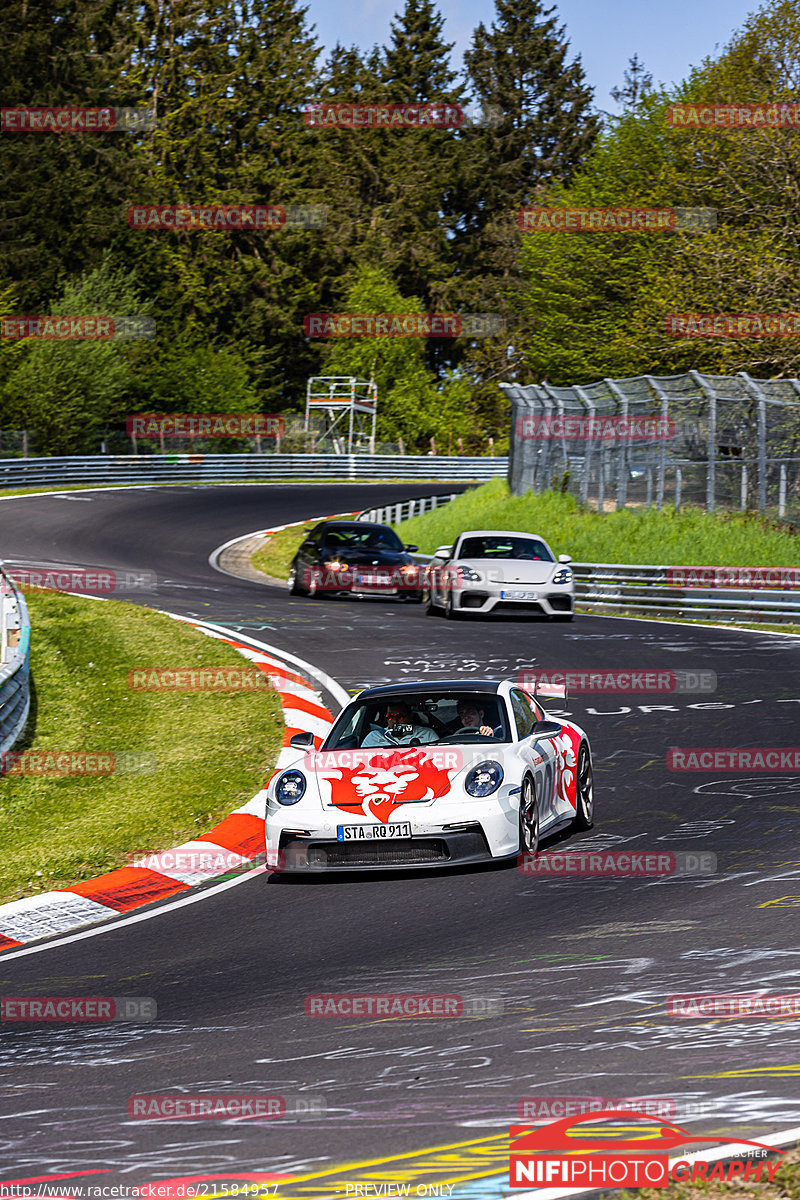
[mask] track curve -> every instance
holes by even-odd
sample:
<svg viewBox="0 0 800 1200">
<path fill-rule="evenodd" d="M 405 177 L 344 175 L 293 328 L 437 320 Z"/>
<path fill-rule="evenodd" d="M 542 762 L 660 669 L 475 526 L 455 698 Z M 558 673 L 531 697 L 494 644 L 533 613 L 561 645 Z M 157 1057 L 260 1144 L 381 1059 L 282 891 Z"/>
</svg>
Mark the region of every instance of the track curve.
<svg viewBox="0 0 800 1200">
<path fill-rule="evenodd" d="M 285 1172 L 296 1178 L 280 1195 L 326 1196 L 337 1181 L 336 1164 L 361 1162 L 345 1178 L 397 1178 L 371 1161 L 476 1140 L 488 1174 L 505 1171 L 495 1140 L 516 1119 L 523 1097 L 662 1097 L 676 1120 L 704 1132 L 753 1137 L 800 1123 L 798 1021 L 677 1020 L 664 1015 L 669 993 L 797 991 L 800 783 L 795 775 L 671 774 L 664 761 L 670 746 L 793 746 L 798 740 L 800 638 L 645 621 L 579 616 L 567 626 L 504 619 L 478 624 L 426 618 L 421 607 L 380 601 L 293 599 L 277 588 L 221 577 L 206 561 L 215 547 L 247 530 L 429 493 L 430 486 L 285 486 L 100 490 L 4 501 L 0 555 L 12 564 L 52 562 L 156 572 L 157 588 L 131 596 L 145 604 L 232 627 L 310 660 L 350 690 L 399 679 L 513 675 L 524 667 L 703 670 L 716 673 L 717 690 L 709 695 L 573 697 L 568 709 L 592 737 L 596 766 L 596 826 L 568 845 L 713 852 L 719 867 L 714 876 L 545 879 L 503 869 L 292 883 L 260 875 L 199 903 L 17 960 L 0 960 L 0 991 L 6 995 L 86 994 L 155 996 L 160 1016 L 152 1025 L 5 1027 L 6 1096 L 2 1140 L 7 1178 L 103 1169 L 103 1184 L 227 1172 Z M 312 992 L 457 992 L 502 998 L 503 1016 L 445 1021 L 319 1021 L 304 1016 L 303 998 Z M 174 1092 L 263 1093 L 322 1098 L 326 1115 L 270 1121 L 143 1121 L 127 1117 L 130 1096 Z"/>
</svg>

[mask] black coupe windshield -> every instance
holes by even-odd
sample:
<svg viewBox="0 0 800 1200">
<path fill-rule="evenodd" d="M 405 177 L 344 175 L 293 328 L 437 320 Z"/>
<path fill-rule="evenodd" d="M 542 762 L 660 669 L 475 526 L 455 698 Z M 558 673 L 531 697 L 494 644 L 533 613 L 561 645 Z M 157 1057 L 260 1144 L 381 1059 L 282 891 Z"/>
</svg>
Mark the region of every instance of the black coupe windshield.
<svg viewBox="0 0 800 1200">
<path fill-rule="evenodd" d="M 326 550 L 335 550 L 339 552 L 351 550 L 387 550 L 401 553 L 405 547 L 394 531 L 389 528 L 370 528 L 336 527 L 325 531 L 324 544 Z"/>
<path fill-rule="evenodd" d="M 443 744 L 501 743 L 511 741 L 504 702 L 497 694 L 481 692 L 428 693 L 422 690 L 418 693 L 404 693 L 388 698 L 373 699 L 350 706 L 340 715 L 324 744 L 326 750 Z"/>
<path fill-rule="evenodd" d="M 468 537 L 463 540 L 458 551 L 458 559 L 507 559 L 552 562 L 554 558 L 544 543 L 538 539 L 521 537 L 488 536 Z"/>
</svg>

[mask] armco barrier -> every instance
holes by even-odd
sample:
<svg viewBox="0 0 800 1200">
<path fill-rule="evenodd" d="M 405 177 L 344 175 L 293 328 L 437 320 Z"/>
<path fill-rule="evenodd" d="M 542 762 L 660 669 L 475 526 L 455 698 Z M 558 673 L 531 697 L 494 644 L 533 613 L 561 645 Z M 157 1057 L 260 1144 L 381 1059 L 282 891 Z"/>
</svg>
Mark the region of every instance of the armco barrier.
<svg viewBox="0 0 800 1200">
<path fill-rule="evenodd" d="M 4 753 L 13 746 L 23 732 L 30 708 L 29 676 L 30 624 L 27 606 L 24 598 L 0 568 L 0 753 Z"/>
<path fill-rule="evenodd" d="M 752 589 L 676 585 L 668 582 L 668 573 L 698 571 L 690 566 L 644 565 L 572 562 L 575 578 L 575 611 L 625 612 L 718 620 L 758 622 L 775 624 L 800 622 L 800 591 L 773 587 Z M 365 511 L 359 514 L 358 520 L 395 524 L 430 511 L 457 498 L 456 494 L 419 498 Z M 413 556 L 420 563 L 431 562 L 430 555 L 417 554 Z"/>
<path fill-rule="evenodd" d="M 719 620 L 761 622 L 774 624 L 800 622 L 800 591 L 773 587 L 749 589 L 745 588 L 677 586 L 668 582 L 668 572 L 692 572 L 692 567 L 594 563 L 573 563 L 576 607 L 604 612 L 621 610 Z"/>
<path fill-rule="evenodd" d="M 431 511 L 456 499 L 458 493 L 452 493 L 448 495 L 435 495 L 423 497 L 363 511 L 356 517 L 360 521 L 373 522 L 383 524 L 396 524 Z"/>
<path fill-rule="evenodd" d="M 257 482 L 274 480 L 349 481 L 389 480 L 428 481 L 485 481 L 497 476 L 506 477 L 508 464 L 506 457 L 473 457 L 307 454 L 167 454 L 163 455 L 100 456 L 8 459 L 0 461 L 0 488 L 89 484 L 103 485 L 233 482 Z"/>
</svg>

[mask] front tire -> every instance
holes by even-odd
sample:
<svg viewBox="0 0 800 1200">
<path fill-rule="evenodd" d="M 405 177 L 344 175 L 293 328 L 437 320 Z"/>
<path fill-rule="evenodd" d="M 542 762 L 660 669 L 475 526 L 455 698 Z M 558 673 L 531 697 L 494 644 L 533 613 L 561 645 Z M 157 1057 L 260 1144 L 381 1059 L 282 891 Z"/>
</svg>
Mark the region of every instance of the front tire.
<svg viewBox="0 0 800 1200">
<path fill-rule="evenodd" d="M 300 584 L 298 580 L 298 574 L 296 566 L 293 562 L 289 570 L 288 581 L 289 593 L 296 596 L 306 594 L 305 590 Z"/>
<path fill-rule="evenodd" d="M 459 614 L 454 605 L 452 591 L 448 591 L 445 596 L 444 601 L 444 614 L 446 619 L 451 621 L 456 620 Z"/>
<path fill-rule="evenodd" d="M 438 605 L 436 605 L 433 599 L 433 590 L 428 586 L 423 594 L 424 607 L 426 615 L 437 615 L 439 611 Z"/>
<path fill-rule="evenodd" d="M 587 745 L 583 743 L 580 748 L 578 758 L 576 774 L 576 815 L 572 826 L 577 830 L 589 830 L 593 825 L 593 772 L 591 758 Z"/>
<path fill-rule="evenodd" d="M 519 843 L 520 853 L 537 854 L 539 846 L 539 807 L 535 787 L 530 778 L 526 778 L 523 782 L 520 799 L 519 822 Z"/>
</svg>

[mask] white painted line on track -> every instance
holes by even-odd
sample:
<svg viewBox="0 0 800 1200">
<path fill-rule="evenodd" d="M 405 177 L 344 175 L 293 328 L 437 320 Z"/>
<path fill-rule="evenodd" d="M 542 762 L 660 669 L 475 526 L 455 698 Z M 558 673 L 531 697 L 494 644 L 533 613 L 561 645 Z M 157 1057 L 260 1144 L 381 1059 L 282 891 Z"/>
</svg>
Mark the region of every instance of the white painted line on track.
<svg viewBox="0 0 800 1200">
<path fill-rule="evenodd" d="M 350 702 L 352 697 L 336 680 L 309 662 L 281 648 L 250 637 L 231 629 L 200 619 L 184 617 L 173 613 L 166 613 L 174 618 L 201 628 L 212 630 L 224 637 L 245 643 L 274 655 L 283 660 L 301 667 L 325 687 L 342 707 Z"/>
<path fill-rule="evenodd" d="M 0 958 L 0 964 L 23 956 L 42 952 L 117 930 L 123 927 L 138 923 L 204 900 L 248 880 L 257 875 L 270 873 L 265 867 L 259 866 L 234 879 L 214 886 L 190 896 L 177 900 L 164 902 L 158 908 L 93 927 L 84 931 L 68 935 L 40 945 L 4 952 Z"/>
<path fill-rule="evenodd" d="M 116 919 L 114 910 L 107 908 L 108 919 L 80 932 L 64 935 L 34 946 L 3 951 L 0 955 L 2 961 L 62 946 L 148 919 L 192 903 L 196 903 L 249 879 L 255 875 L 274 873 L 265 867 L 259 866 L 229 881 L 209 887 L 192 895 L 162 902 L 158 907 L 142 913 Z M 283 650 L 240 634 L 234 629 L 208 622 L 200 621 L 163 610 L 155 609 L 214 638 L 249 644 L 283 664 L 299 667 L 314 678 L 341 704 L 349 703 L 351 697 L 340 684 L 309 662 Z M 292 719 L 301 727 L 313 726 L 324 736 L 331 724 L 299 709 L 291 709 Z M 260 816 L 265 793 L 263 788 L 243 806 L 235 813 L 248 812 Z M 277 770 L 286 765 L 287 758 L 294 762 L 300 752 L 282 746 L 275 765 Z M 82 902 L 85 898 L 70 894 L 68 888 L 55 894 L 66 908 L 73 902 Z M 19 907 L 36 906 L 37 897 L 30 898 L 10 905 L 16 915 L 15 904 Z M 229 853 L 202 839 L 183 846 L 207 845 L 218 852 Z M 93 904 L 92 911 L 103 917 L 97 910 L 107 907 L 86 900 L 83 905 Z M 163 871 L 167 876 L 180 878 L 175 871 Z"/>
</svg>

